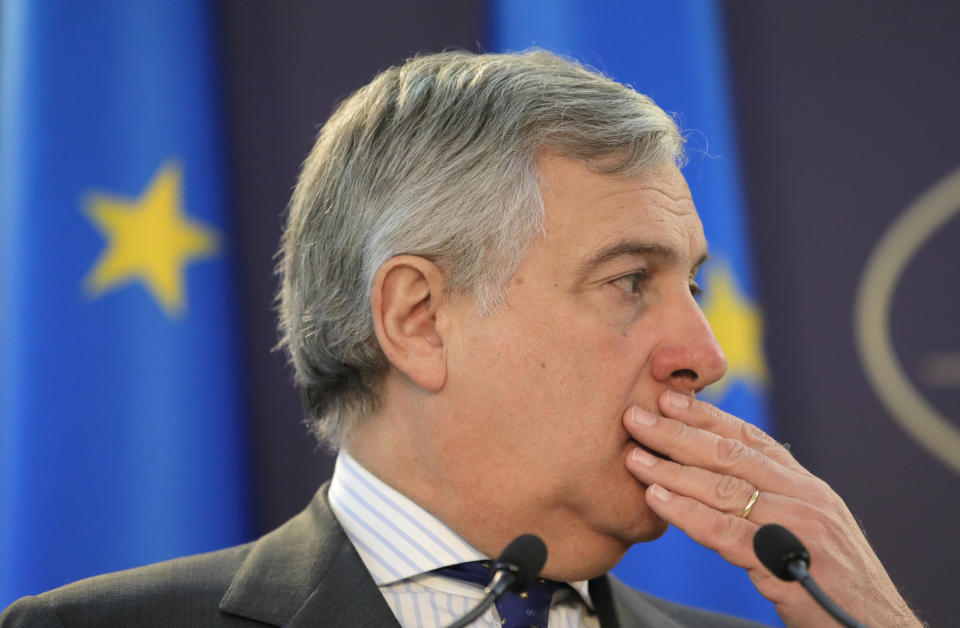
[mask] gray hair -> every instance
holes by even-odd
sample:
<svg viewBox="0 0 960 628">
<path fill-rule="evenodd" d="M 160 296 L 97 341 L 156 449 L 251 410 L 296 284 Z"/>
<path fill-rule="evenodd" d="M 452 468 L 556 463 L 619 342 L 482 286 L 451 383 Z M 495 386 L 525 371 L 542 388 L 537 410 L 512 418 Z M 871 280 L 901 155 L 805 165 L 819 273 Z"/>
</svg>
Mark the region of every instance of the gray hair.
<svg viewBox="0 0 960 628">
<path fill-rule="evenodd" d="M 279 298 L 281 345 L 287 347 L 317 436 L 336 449 L 361 420 L 377 410 L 388 363 L 375 337 L 370 305 L 371 284 L 378 268 L 391 257 L 408 253 L 430 259 L 444 271 L 450 294 L 472 294 L 480 311 L 488 313 L 503 303 L 503 288 L 519 266 L 530 244 L 543 232 L 543 206 L 535 157 L 546 148 L 582 161 L 597 172 L 638 176 L 667 160 L 681 162 L 683 140 L 672 118 L 645 96 L 584 67 L 542 50 L 513 54 L 444 53 L 417 57 L 383 72 L 343 102 L 326 123 L 304 165 L 291 201 L 283 236 L 279 271 L 283 279 Z"/>
</svg>

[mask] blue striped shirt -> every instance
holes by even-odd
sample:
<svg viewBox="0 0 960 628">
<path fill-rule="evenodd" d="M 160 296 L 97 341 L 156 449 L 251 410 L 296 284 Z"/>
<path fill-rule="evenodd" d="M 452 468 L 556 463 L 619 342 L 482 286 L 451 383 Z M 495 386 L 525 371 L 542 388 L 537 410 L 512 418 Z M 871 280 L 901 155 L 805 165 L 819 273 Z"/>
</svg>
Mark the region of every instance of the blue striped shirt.
<svg viewBox="0 0 960 628">
<path fill-rule="evenodd" d="M 469 612 L 483 597 L 482 587 L 430 573 L 441 567 L 490 558 L 473 547 L 436 517 L 368 472 L 345 451 L 341 451 L 337 459 L 328 495 L 332 509 L 400 624 L 405 627 L 446 626 Z M 549 628 L 599 628 L 599 620 L 592 609 L 586 581 L 572 583 L 554 595 L 549 618 Z M 491 607 L 473 626 L 499 628 L 501 623 L 495 607 Z"/>
</svg>

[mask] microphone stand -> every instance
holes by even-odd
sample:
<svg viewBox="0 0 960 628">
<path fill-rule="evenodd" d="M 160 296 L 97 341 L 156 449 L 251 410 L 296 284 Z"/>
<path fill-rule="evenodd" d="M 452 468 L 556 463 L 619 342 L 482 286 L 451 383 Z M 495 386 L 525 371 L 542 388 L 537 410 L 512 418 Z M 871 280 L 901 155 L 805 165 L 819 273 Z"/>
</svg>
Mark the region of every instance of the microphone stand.
<svg viewBox="0 0 960 628">
<path fill-rule="evenodd" d="M 496 563 L 493 567 L 497 570 L 491 582 L 484 590 L 485 596 L 470 612 L 449 626 L 449 628 L 464 628 L 481 616 L 491 604 L 516 582 L 517 566 L 500 563 Z"/>
<path fill-rule="evenodd" d="M 788 561 L 786 568 L 794 577 L 827 612 L 839 622 L 849 628 L 870 628 L 865 624 L 860 623 L 848 614 L 823 591 L 809 573 L 806 563 L 800 559 Z"/>
</svg>

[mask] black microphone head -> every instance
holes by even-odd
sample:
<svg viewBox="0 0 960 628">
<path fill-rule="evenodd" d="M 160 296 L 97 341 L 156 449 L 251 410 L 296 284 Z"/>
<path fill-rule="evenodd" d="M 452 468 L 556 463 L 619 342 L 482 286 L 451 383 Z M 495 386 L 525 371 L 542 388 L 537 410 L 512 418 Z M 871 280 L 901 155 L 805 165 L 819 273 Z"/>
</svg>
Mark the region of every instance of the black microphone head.
<svg viewBox="0 0 960 628">
<path fill-rule="evenodd" d="M 537 577 L 545 564 L 547 557 L 547 549 L 544 543 L 538 536 L 531 534 L 524 534 L 511 541 L 497 559 L 497 563 L 509 565 L 516 578 L 510 590 L 518 592 L 524 590 L 531 581 Z"/>
<path fill-rule="evenodd" d="M 799 560 L 809 567 L 810 561 L 809 554 L 799 539 L 787 529 L 777 524 L 769 524 L 761 527 L 754 536 L 754 550 L 761 563 L 780 579 L 790 581 L 797 579 L 788 568 L 788 566 L 792 561 Z"/>
</svg>

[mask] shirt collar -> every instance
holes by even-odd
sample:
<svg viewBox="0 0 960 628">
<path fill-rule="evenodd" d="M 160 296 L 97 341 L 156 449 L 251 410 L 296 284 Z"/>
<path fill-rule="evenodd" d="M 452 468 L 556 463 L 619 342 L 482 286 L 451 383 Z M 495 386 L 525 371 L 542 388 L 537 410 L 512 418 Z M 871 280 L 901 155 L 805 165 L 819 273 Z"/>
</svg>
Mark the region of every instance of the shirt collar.
<svg viewBox="0 0 960 628">
<path fill-rule="evenodd" d="M 441 567 L 490 558 L 475 548 L 431 513 L 380 480 L 364 468 L 345 451 L 341 450 L 337 458 L 328 494 L 331 509 L 345 531 L 377 585 L 384 586 L 430 572 Z M 587 581 L 569 583 L 592 609 Z"/>
</svg>

